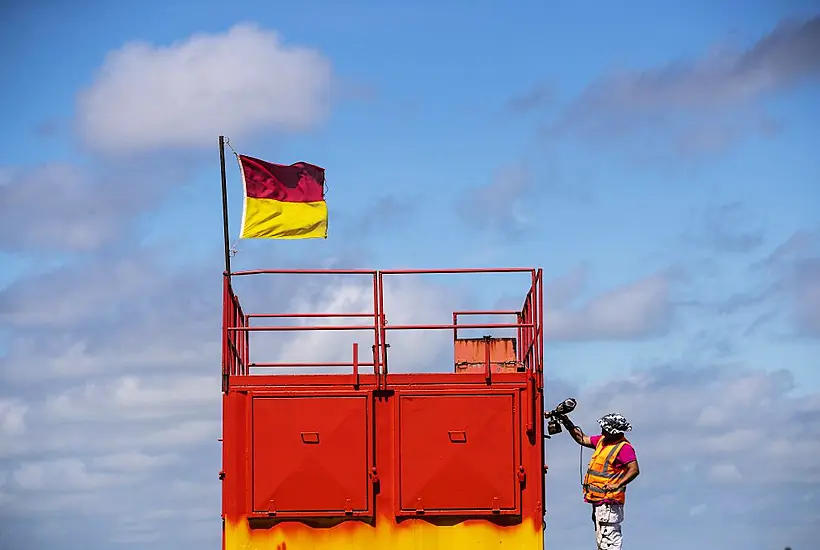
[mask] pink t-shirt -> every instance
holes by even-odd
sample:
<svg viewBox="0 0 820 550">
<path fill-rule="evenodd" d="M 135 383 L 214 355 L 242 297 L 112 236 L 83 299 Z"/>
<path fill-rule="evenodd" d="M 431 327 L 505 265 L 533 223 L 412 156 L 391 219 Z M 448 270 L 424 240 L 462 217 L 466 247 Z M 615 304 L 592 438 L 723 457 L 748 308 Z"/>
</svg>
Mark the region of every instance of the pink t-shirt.
<svg viewBox="0 0 820 550">
<path fill-rule="evenodd" d="M 626 443 L 621 449 L 612 464 L 617 468 L 620 468 L 636 460 L 636 454 L 634 448 L 630 443 Z M 598 443 L 603 436 L 601 435 L 594 435 L 589 437 L 592 445 L 597 447 Z"/>
</svg>

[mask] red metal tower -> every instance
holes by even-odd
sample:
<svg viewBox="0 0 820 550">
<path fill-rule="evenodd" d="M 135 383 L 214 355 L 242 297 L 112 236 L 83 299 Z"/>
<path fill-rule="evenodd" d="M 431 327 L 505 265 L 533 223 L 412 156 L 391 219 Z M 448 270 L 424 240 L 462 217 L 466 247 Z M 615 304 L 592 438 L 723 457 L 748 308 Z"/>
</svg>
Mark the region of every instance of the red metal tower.
<svg viewBox="0 0 820 550">
<path fill-rule="evenodd" d="M 542 549 L 545 510 L 543 412 L 543 298 L 541 269 L 495 269 L 371 271 L 357 270 L 267 270 L 236 272 L 225 276 L 223 324 L 223 469 L 220 475 L 223 493 L 223 548 L 230 550 L 376 549 L 417 550 Z M 502 273 L 531 274 L 520 311 L 455 311 L 450 325 L 390 325 L 384 306 L 384 279 L 405 274 Z M 373 309 L 367 312 L 289 313 L 244 313 L 232 286 L 231 277 L 269 277 L 279 274 L 330 274 L 369 277 L 373 286 Z M 255 331 L 367 330 L 373 337 L 366 354 L 360 354 L 359 342 L 351 342 L 352 361 L 328 363 L 250 363 L 249 333 Z M 390 373 L 387 333 L 408 330 L 453 330 L 454 351 L 452 373 Z M 339 374 L 259 374 L 260 367 L 329 367 L 348 367 L 350 372 Z M 309 318 L 360 319 L 359 324 L 297 325 L 275 324 L 275 320 Z M 512 338 L 459 338 L 459 329 L 514 329 Z M 465 316 L 510 316 L 513 321 L 484 324 L 464 323 Z M 255 319 L 266 319 L 264 326 L 252 324 Z"/>
</svg>

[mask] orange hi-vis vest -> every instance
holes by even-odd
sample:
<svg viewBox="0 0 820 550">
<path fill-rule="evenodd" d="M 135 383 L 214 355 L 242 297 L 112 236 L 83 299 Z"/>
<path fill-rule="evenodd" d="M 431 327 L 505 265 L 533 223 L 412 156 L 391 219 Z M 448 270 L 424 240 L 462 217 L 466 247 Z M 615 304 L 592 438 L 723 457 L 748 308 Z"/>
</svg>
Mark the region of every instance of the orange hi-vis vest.
<svg viewBox="0 0 820 550">
<path fill-rule="evenodd" d="M 601 436 L 590 460 L 583 484 L 584 497 L 592 503 L 605 501 L 621 504 L 625 503 L 625 488 L 612 492 L 604 491 L 603 487 L 608 484 L 615 484 L 624 474 L 624 468 L 615 468 L 613 464 L 620 451 L 628 441 L 624 438 L 613 444 L 605 444 Z"/>
</svg>

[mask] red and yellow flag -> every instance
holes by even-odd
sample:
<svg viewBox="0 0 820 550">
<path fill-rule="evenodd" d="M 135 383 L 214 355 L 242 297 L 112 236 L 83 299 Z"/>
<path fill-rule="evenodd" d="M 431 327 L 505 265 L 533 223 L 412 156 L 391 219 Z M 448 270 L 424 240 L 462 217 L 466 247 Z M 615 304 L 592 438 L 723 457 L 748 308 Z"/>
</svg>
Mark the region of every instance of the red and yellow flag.
<svg viewBox="0 0 820 550">
<path fill-rule="evenodd" d="M 245 194 L 240 238 L 300 239 L 315 238 L 327 238 L 328 213 L 324 195 L 325 169 L 305 162 L 288 165 L 275 164 L 244 155 L 238 155 Z"/>
</svg>

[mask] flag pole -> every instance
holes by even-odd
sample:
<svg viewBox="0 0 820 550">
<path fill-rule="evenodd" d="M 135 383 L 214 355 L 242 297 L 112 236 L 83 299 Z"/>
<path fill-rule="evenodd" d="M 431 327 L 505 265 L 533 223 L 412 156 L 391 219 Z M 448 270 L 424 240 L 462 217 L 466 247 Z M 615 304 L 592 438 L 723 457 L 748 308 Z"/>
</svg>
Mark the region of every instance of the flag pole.
<svg viewBox="0 0 820 550">
<path fill-rule="evenodd" d="M 219 138 L 220 163 L 221 171 L 222 198 L 223 221 L 224 243 L 225 267 L 225 272 L 229 279 L 231 274 L 230 252 L 228 214 L 227 193 L 226 167 L 225 160 L 225 137 L 220 135 Z"/>
</svg>

